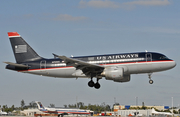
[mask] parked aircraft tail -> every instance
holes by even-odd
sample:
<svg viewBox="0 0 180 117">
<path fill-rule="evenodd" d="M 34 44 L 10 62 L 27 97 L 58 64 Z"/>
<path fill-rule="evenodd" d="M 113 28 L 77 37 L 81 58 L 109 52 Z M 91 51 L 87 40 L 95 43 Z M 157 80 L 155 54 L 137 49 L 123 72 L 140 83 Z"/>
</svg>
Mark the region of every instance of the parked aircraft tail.
<svg viewBox="0 0 180 117">
<path fill-rule="evenodd" d="M 44 110 L 45 109 L 41 102 L 37 102 L 36 100 L 36 104 L 37 104 L 39 110 Z"/>
<path fill-rule="evenodd" d="M 159 115 L 172 115 L 172 113 L 166 112 L 157 112 L 153 107 L 152 109 L 152 114 Z"/>
<path fill-rule="evenodd" d="M 157 111 L 156 112 L 154 108 L 152 108 L 152 113 L 156 113 Z"/>
<path fill-rule="evenodd" d="M 20 63 L 28 61 L 32 61 L 37 59 L 41 59 L 41 58 L 30 46 L 17 32 L 8 32 L 8 34 L 11 44 L 14 54 L 15 58 L 17 63 Z"/>
</svg>

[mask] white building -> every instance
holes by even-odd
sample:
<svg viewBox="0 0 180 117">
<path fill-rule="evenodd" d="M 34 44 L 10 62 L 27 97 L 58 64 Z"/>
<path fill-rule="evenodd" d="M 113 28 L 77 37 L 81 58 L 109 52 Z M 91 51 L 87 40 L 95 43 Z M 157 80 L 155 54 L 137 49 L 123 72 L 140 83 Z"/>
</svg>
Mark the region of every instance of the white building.
<svg viewBox="0 0 180 117">
<path fill-rule="evenodd" d="M 115 113 L 116 116 L 121 116 L 122 117 L 127 116 L 131 116 L 136 114 L 136 113 L 140 116 L 147 116 L 152 115 L 152 110 L 150 109 L 146 110 L 119 110 L 116 112 Z"/>
<path fill-rule="evenodd" d="M 142 108 L 142 106 L 137 105 L 139 106 L 129 105 L 115 105 L 114 108 L 114 112 L 118 112 L 116 111 L 121 110 L 132 108 L 138 108 L 136 107 Z M 147 109 L 155 108 L 159 110 L 163 110 L 166 109 L 164 108 L 168 106 L 166 106 L 144 106 L 148 108 Z"/>
</svg>

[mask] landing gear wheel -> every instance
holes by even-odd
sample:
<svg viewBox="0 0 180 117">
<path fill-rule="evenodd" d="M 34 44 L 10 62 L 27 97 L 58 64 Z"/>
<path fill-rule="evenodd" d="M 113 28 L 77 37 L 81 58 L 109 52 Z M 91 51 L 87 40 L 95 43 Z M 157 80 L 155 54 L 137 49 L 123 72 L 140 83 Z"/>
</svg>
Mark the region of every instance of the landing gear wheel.
<svg viewBox="0 0 180 117">
<path fill-rule="evenodd" d="M 149 79 L 150 79 L 149 82 L 151 84 L 153 84 L 153 80 L 151 80 L 151 77 L 152 73 L 148 73 Z"/>
<path fill-rule="evenodd" d="M 100 84 L 98 82 L 93 86 L 97 89 L 101 88 L 100 87 Z"/>
<path fill-rule="evenodd" d="M 153 84 L 153 80 L 149 80 L 149 83 L 152 84 Z"/>
<path fill-rule="evenodd" d="M 95 86 L 94 85 L 94 82 L 92 80 L 88 82 L 88 86 L 91 87 Z"/>
</svg>

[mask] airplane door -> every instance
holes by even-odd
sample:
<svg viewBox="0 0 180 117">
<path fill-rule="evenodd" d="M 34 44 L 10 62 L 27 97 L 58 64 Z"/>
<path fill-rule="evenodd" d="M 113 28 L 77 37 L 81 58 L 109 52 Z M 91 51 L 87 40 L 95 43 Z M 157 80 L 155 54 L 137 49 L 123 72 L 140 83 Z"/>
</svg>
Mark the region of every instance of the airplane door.
<svg viewBox="0 0 180 117">
<path fill-rule="evenodd" d="M 151 53 L 147 53 L 146 56 L 146 62 L 152 62 L 152 54 Z"/>
<path fill-rule="evenodd" d="M 41 75 L 48 75 L 49 74 L 46 70 L 46 61 L 44 60 L 43 59 L 40 63 L 40 67 L 41 71 L 40 69 Z"/>
<path fill-rule="evenodd" d="M 43 59 L 40 63 L 40 69 L 46 69 L 46 61 L 44 60 Z"/>
</svg>

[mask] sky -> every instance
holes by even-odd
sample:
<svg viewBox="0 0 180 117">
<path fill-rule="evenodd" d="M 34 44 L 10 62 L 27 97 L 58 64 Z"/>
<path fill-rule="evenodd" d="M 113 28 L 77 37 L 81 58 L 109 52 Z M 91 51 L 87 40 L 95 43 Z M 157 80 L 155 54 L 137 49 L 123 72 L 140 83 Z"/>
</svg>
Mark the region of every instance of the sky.
<svg viewBox="0 0 180 117">
<path fill-rule="evenodd" d="M 8 107 L 14 105 L 19 107 L 22 99 L 24 100 L 26 105 L 33 101 L 41 101 L 45 106 L 49 106 L 51 104 L 55 104 L 55 106 L 62 107 L 66 104 L 74 104 L 77 102 L 82 102 L 86 105 L 91 104 L 100 104 L 104 103 L 112 106 L 116 102 L 122 105 L 136 105 L 136 97 L 138 97 L 138 105 L 142 105 L 143 101 L 147 106 L 150 105 L 172 106 L 172 96 L 173 98 L 173 105 L 177 107 L 180 103 L 180 84 L 179 66 L 180 60 L 179 46 L 180 42 L 180 14 L 179 0 L 93 0 L 37 0 L 39 1 L 33 0 L 2 0 L 0 6 L 0 56 L 0 105 L 8 105 Z M 153 73 L 152 78 L 154 81 L 153 85 L 149 84 L 149 79 L 147 74 L 136 74 L 131 75 L 131 81 L 126 83 L 120 83 L 103 79 L 98 82 L 102 85 L 100 89 L 91 88 L 86 84 L 91 80 L 86 78 L 73 79 L 47 77 L 21 73 L 5 69 L 5 61 L 12 62 L 16 62 L 12 50 L 7 33 L 8 32 L 18 32 L 40 56 L 47 58 L 53 58 L 52 53 L 68 56 L 79 56 L 105 54 L 139 52 L 143 52 L 146 50 L 152 52 L 159 52 L 176 61 L 177 65 L 176 67 L 170 70 L 156 73 Z"/>
</svg>

